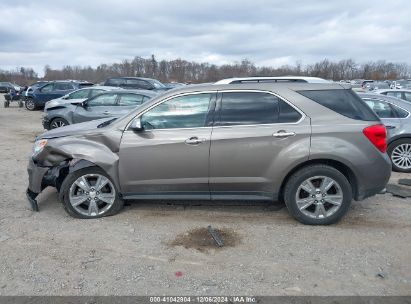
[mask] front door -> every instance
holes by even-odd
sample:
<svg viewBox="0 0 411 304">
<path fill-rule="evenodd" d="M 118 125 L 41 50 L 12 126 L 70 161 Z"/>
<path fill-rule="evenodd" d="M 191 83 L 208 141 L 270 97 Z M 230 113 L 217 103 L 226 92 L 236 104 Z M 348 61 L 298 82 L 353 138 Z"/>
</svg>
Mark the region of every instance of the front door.
<svg viewBox="0 0 411 304">
<path fill-rule="evenodd" d="M 190 199 L 194 198 L 209 199 L 208 175 L 209 171 L 209 155 L 211 132 L 211 125 L 214 103 L 214 93 L 193 93 L 162 101 L 141 115 L 143 130 L 139 131 L 126 130 L 123 135 L 120 147 L 119 175 L 122 193 L 129 198 L 175 198 L 180 199 L 185 198 Z"/>
<path fill-rule="evenodd" d="M 118 105 L 117 98 L 117 94 L 113 93 L 106 93 L 94 97 L 77 106 L 73 114 L 73 119 L 74 123 L 79 123 L 92 120 L 110 117 L 112 116 L 113 111 L 115 112 Z"/>
<path fill-rule="evenodd" d="M 219 93 L 210 151 L 210 189 L 212 199 L 233 199 L 237 198 L 254 200 L 259 199 L 272 199 L 284 176 L 284 172 L 291 169 L 299 161 L 308 160 L 309 155 L 311 128 L 309 118 L 285 101 L 270 93 L 245 91 L 243 92 L 225 92 Z"/>
</svg>

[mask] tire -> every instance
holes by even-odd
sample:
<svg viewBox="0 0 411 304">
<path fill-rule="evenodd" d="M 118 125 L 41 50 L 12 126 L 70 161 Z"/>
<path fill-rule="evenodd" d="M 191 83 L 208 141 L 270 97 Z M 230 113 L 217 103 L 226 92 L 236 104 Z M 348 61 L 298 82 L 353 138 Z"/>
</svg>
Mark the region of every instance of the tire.
<svg viewBox="0 0 411 304">
<path fill-rule="evenodd" d="M 351 185 L 347 179 L 341 172 L 334 168 L 326 165 L 310 165 L 299 170 L 293 174 L 285 184 L 283 197 L 286 205 L 290 213 L 295 219 L 304 224 L 311 225 L 327 225 L 336 223 L 346 214 L 350 207 L 352 199 L 352 189 Z M 327 189 L 327 185 L 331 187 Z"/>
<path fill-rule="evenodd" d="M 9 101 L 4 101 L 4 108 L 8 108 L 10 103 Z"/>
<path fill-rule="evenodd" d="M 32 111 L 36 110 L 36 108 L 37 108 L 35 103 L 33 99 L 32 98 L 28 98 L 25 102 L 25 106 L 27 110 Z"/>
<path fill-rule="evenodd" d="M 49 130 L 54 129 L 65 126 L 69 125 L 68 121 L 62 118 L 56 118 L 52 120 L 49 125 Z"/>
<path fill-rule="evenodd" d="M 391 160 L 393 170 L 398 172 L 411 173 L 411 139 L 407 138 L 403 138 L 395 141 L 389 145 L 387 149 L 387 153 Z"/>
<path fill-rule="evenodd" d="M 64 208 L 71 217 L 86 219 L 99 218 L 116 214 L 121 210 L 124 204 L 123 200 L 120 198 L 119 193 L 111 179 L 100 167 L 88 167 L 69 174 L 62 183 L 60 190 Z M 98 191 L 98 186 L 92 182 L 98 183 L 97 178 L 105 178 L 108 182 Z M 81 187 L 75 183 L 78 179 L 85 178 L 90 186 L 85 186 L 83 182 Z M 103 194 L 105 196 L 105 200 L 100 200 Z M 93 190 L 87 193 L 85 189 Z M 97 209 L 92 207 L 97 205 Z M 107 204 L 106 200 L 111 202 Z M 76 203 L 80 203 L 76 207 Z"/>
</svg>

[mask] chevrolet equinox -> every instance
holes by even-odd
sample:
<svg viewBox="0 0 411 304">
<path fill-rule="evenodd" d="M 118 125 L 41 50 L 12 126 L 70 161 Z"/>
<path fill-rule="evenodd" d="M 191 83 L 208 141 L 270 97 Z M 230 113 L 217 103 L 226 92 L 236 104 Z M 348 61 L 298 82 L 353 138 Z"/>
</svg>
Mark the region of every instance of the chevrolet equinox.
<svg viewBox="0 0 411 304">
<path fill-rule="evenodd" d="M 342 84 L 289 83 L 249 83 L 222 85 L 196 85 L 170 91 L 153 99 L 121 118 L 104 119 L 63 127 L 46 132 L 36 139 L 28 165 L 29 181 L 27 197 L 33 209 L 38 211 L 37 196 L 46 186 L 56 187 L 61 201 L 69 215 L 80 218 L 96 218 L 117 213 L 122 209 L 124 200 L 150 199 L 187 200 L 211 200 L 284 201 L 291 215 L 303 224 L 331 224 L 337 222 L 349 209 L 352 199 L 361 200 L 380 192 L 389 180 L 391 167 L 386 151 L 386 130 L 377 116 L 350 88 Z"/>
</svg>

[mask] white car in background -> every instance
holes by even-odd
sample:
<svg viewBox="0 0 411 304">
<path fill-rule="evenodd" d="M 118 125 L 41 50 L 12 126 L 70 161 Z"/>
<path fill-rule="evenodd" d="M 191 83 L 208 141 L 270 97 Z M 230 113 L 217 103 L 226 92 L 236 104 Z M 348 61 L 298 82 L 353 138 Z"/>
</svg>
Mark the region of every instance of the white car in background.
<svg viewBox="0 0 411 304">
<path fill-rule="evenodd" d="M 57 107 L 57 106 L 69 103 L 76 104 L 83 102 L 87 99 L 107 91 L 115 90 L 119 90 L 119 87 L 103 86 L 93 86 L 84 88 L 77 90 L 58 98 L 46 102 L 44 109 L 46 113 L 47 109 Z"/>
</svg>

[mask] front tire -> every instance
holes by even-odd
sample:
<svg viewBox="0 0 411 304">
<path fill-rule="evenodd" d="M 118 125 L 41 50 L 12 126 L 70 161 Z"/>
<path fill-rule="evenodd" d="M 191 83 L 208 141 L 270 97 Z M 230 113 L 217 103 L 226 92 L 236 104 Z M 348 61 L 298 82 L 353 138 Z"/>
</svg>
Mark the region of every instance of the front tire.
<svg viewBox="0 0 411 304">
<path fill-rule="evenodd" d="M 49 128 L 50 130 L 53 129 L 69 125 L 68 121 L 62 118 L 57 118 L 53 119 L 50 123 L 50 127 Z"/>
<path fill-rule="evenodd" d="M 32 111 L 36 110 L 36 108 L 37 108 L 35 103 L 33 99 L 32 98 L 28 98 L 25 102 L 25 106 L 27 110 Z"/>
<path fill-rule="evenodd" d="M 391 160 L 393 170 L 399 172 L 411 173 L 411 139 L 405 138 L 401 139 L 395 141 L 388 146 L 387 152 Z"/>
<path fill-rule="evenodd" d="M 295 219 L 304 224 L 313 225 L 327 225 L 336 223 L 346 214 L 349 209 L 352 199 L 352 188 L 348 180 L 341 172 L 334 168 L 326 165 L 311 165 L 301 169 L 292 175 L 288 180 L 284 189 L 284 201 L 290 213 Z"/>
<path fill-rule="evenodd" d="M 61 187 L 63 204 L 68 214 L 74 217 L 86 219 L 97 218 L 117 214 L 122 208 L 124 203 L 122 199 L 120 198 L 119 193 L 111 179 L 100 167 L 88 167 L 69 174 L 65 179 Z"/>
</svg>

